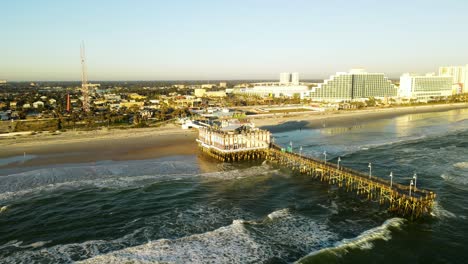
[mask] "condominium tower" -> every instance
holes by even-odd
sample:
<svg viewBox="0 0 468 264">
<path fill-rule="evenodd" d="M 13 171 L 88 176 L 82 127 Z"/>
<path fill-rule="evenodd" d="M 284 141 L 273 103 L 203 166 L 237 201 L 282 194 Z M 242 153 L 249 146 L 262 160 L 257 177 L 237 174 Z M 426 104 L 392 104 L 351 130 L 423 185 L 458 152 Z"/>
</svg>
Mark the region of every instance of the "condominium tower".
<svg viewBox="0 0 468 264">
<path fill-rule="evenodd" d="M 439 76 L 451 76 L 452 78 L 452 82 L 453 86 L 452 86 L 454 93 L 458 93 L 467 92 L 468 90 L 467 86 L 468 84 L 468 65 L 464 65 L 466 66 L 449 66 L 439 67 Z"/>
<path fill-rule="evenodd" d="M 296 72 L 292 73 L 286 72 L 282 72 L 284 73 L 280 73 L 280 84 L 285 85 L 299 85 L 299 73 Z"/>
<path fill-rule="evenodd" d="M 349 72 L 339 72 L 332 76 L 327 80 L 320 84 L 311 91 L 310 96 L 313 100 L 324 101 L 344 101 L 368 98 L 371 97 L 395 97 L 397 94 L 397 89 L 383 73 L 368 73 L 361 69 L 354 69 Z"/>
</svg>

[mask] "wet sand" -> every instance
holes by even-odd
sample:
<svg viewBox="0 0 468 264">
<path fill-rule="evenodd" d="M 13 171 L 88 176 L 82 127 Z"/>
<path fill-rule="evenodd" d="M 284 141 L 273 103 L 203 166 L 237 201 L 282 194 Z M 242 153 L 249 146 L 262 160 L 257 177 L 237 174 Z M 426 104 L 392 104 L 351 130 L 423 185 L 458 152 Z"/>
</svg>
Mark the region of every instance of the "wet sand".
<svg viewBox="0 0 468 264">
<path fill-rule="evenodd" d="M 83 163 L 110 160 L 139 160 L 178 155 L 191 155 L 197 153 L 197 146 L 195 140 L 197 133 L 193 130 L 183 130 L 177 127 L 170 127 L 110 131 L 86 132 L 67 132 L 57 135 L 53 135 L 44 132 L 42 135 L 24 136 L 14 139 L 0 139 L 0 159 L 16 157 L 15 161 L 7 164 L 0 164 L 0 169 L 7 169 L 71 163 Z M 21 159 L 26 152 L 26 160 Z"/>
</svg>

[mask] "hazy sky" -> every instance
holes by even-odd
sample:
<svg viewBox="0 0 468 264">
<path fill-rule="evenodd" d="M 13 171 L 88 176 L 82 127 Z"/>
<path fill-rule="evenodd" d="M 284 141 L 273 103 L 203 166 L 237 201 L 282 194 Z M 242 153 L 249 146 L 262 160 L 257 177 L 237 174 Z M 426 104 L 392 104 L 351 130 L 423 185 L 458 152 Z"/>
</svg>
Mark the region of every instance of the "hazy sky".
<svg viewBox="0 0 468 264">
<path fill-rule="evenodd" d="M 1 15 L 0 32 L 0 79 L 14 80 L 80 80 L 80 42 L 85 40 L 89 76 L 90 80 L 160 80 L 183 79 L 246 79 L 277 78 L 281 71 L 298 71 L 302 78 L 324 78 L 338 71 L 345 71 L 353 67 L 364 67 L 370 72 L 385 72 L 391 77 L 397 77 L 403 72 L 435 72 L 440 65 L 457 65 L 468 64 L 468 0 L 420 0 L 391 1 L 329 0 L 283 0 L 216 1 L 140 0 L 56 0 L 2 0 L 0 4 Z"/>
</svg>

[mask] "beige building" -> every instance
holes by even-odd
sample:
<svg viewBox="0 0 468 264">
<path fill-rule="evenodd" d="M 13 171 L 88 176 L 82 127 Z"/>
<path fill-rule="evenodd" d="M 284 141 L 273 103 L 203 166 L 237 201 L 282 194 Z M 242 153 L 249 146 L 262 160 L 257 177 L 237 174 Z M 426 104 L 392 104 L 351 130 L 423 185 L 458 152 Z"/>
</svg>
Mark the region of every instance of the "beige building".
<svg viewBox="0 0 468 264">
<path fill-rule="evenodd" d="M 195 89 L 194 93 L 195 97 L 226 97 L 226 92 L 225 90 L 219 91 L 206 91 L 206 89 Z"/>
<path fill-rule="evenodd" d="M 143 96 L 136 93 L 132 93 L 128 95 L 130 99 L 137 100 L 143 100 L 147 98 L 146 96 Z"/>
<path fill-rule="evenodd" d="M 144 106 L 144 102 L 121 102 L 120 105 L 120 107 L 124 107 L 129 108 L 135 106 L 139 107 L 140 108 Z"/>
<path fill-rule="evenodd" d="M 203 89 L 210 89 L 214 87 L 216 85 L 212 84 L 202 84 L 201 87 Z"/>
</svg>

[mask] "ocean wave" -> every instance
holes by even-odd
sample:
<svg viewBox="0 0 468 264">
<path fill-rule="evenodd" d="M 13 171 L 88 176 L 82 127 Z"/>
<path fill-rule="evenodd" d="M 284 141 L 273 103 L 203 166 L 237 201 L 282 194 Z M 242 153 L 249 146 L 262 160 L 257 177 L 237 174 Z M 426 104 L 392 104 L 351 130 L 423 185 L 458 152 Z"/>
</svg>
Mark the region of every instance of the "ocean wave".
<svg viewBox="0 0 468 264">
<path fill-rule="evenodd" d="M 335 243 L 333 247 L 324 248 L 317 251 L 313 252 L 297 261 L 297 263 L 314 262 L 314 258 L 320 259 L 327 255 L 331 256 L 339 257 L 347 254 L 351 249 L 366 250 L 372 249 L 374 245 L 373 242 L 377 240 L 382 240 L 387 241 L 391 239 L 391 235 L 392 229 L 401 229 L 401 227 L 405 222 L 406 220 L 402 218 L 392 218 L 385 221 L 382 225 L 365 231 L 356 237 L 349 239 L 344 239 L 336 243 Z"/>
<path fill-rule="evenodd" d="M 228 170 L 227 171 L 211 172 L 197 175 L 203 178 L 211 179 L 220 180 L 218 179 L 227 180 L 240 179 L 257 176 L 262 175 L 268 175 L 279 171 L 279 169 L 275 169 L 270 165 L 265 162 L 258 166 L 253 166 L 248 168 Z"/>
<path fill-rule="evenodd" d="M 77 261 L 122 249 L 136 246 L 148 243 L 153 240 L 162 241 L 175 237 L 188 237 L 198 233 L 201 234 L 211 231 L 213 227 L 220 227 L 228 223 L 232 223 L 232 219 L 240 218 L 244 218 L 248 219 L 252 217 L 248 213 L 236 208 L 226 209 L 205 205 L 196 205 L 192 207 L 184 209 L 176 209 L 170 214 L 159 215 L 141 219 L 132 219 L 124 229 L 132 229 L 131 224 L 141 221 L 145 223 L 143 227 L 137 228 L 124 236 L 111 240 L 91 240 L 80 243 L 75 243 L 56 245 L 47 247 L 47 244 L 53 244 L 53 241 L 37 241 L 27 244 L 21 241 L 11 241 L 0 246 L 0 250 L 3 250 L 4 255 L 7 251 L 13 252 L 6 256 L 1 257 L 1 263 L 71 263 Z M 235 220 L 234 224 L 240 224 L 244 220 Z"/>
<path fill-rule="evenodd" d="M 464 162 L 459 162 L 454 164 L 453 166 L 457 168 L 463 169 L 467 169 L 468 167 L 468 161 Z"/>
<path fill-rule="evenodd" d="M 217 172 L 203 173 L 198 173 L 198 169 L 195 164 L 189 162 L 177 161 L 165 161 L 159 162 L 153 161 L 151 162 L 137 162 L 94 165 L 87 165 L 39 169 L 0 177 L 0 201 L 10 200 L 22 196 L 39 192 L 48 192 L 60 189 L 99 188 L 121 188 L 136 187 L 156 182 L 174 180 L 179 180 L 199 177 L 204 179 L 221 180 L 230 180 L 269 174 L 275 171 L 269 165 L 265 164 L 244 169 L 236 169 Z"/>
<path fill-rule="evenodd" d="M 424 142 L 437 142 L 441 138 L 445 138 L 451 136 L 459 137 L 463 138 L 468 131 L 468 129 L 464 128 L 457 128 L 448 131 L 444 131 L 443 133 L 416 135 L 386 140 L 381 142 L 377 142 L 369 144 L 361 144 L 341 146 L 337 151 L 330 151 L 330 158 L 334 158 L 333 156 L 335 152 L 337 152 L 335 155 L 338 156 L 338 151 L 341 157 L 346 156 L 352 155 L 357 153 L 371 150 L 375 149 L 392 147 L 405 146 L 405 150 L 402 150 L 407 152 L 418 151 L 415 149 L 409 147 Z M 322 151 L 313 151 L 312 154 L 318 157 L 322 156 Z M 463 164 L 459 164 L 462 166 L 467 166 Z"/>
<path fill-rule="evenodd" d="M 440 219 L 451 218 L 457 218 L 457 215 L 449 211 L 442 207 L 442 206 L 439 202 L 435 201 L 433 207 L 431 214 L 433 216 Z"/>
<path fill-rule="evenodd" d="M 270 213 L 264 220 L 258 222 L 254 221 L 234 220 L 231 225 L 225 226 L 205 233 L 192 235 L 177 239 L 162 239 L 150 242 L 139 246 L 127 248 L 85 260 L 79 263 L 152 263 L 156 262 L 171 263 L 247 263 L 264 262 L 276 259 L 284 259 L 290 257 L 281 245 L 285 245 L 296 250 L 314 249 L 332 243 L 336 238 L 336 234 L 328 231 L 326 226 L 315 222 L 302 216 L 292 213 L 287 208 Z"/>
<path fill-rule="evenodd" d="M 468 185 L 468 177 L 466 177 L 466 174 L 457 172 L 455 171 L 450 170 L 443 173 L 442 173 L 440 177 L 446 181 L 453 183 L 457 185 L 461 185 L 463 186 Z"/>
</svg>

